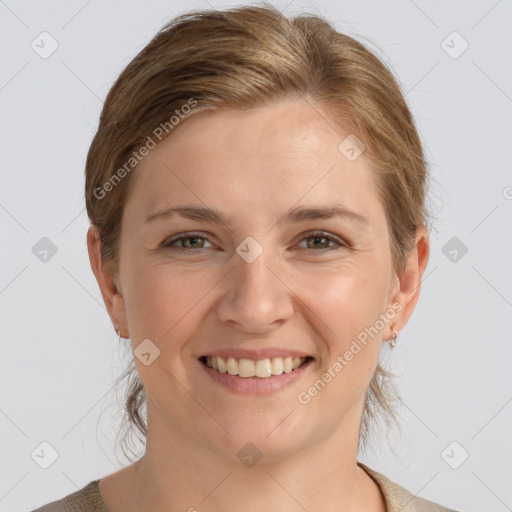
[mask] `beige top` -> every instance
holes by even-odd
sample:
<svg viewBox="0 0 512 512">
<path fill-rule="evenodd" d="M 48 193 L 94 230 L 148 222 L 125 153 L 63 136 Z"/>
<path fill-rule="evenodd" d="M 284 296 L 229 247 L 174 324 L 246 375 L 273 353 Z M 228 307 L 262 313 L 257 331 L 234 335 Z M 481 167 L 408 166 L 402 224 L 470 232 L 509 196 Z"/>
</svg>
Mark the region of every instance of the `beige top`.
<svg viewBox="0 0 512 512">
<path fill-rule="evenodd" d="M 458 512 L 451 509 L 446 508 L 435 503 L 415 496 L 407 490 L 399 485 L 393 482 L 378 472 L 372 470 L 359 461 L 357 464 L 369 474 L 378 485 L 384 497 L 386 506 L 386 512 Z M 100 480 L 96 480 L 91 482 L 81 489 L 59 500 L 46 505 L 32 512 L 109 512 L 100 494 L 98 484 Z"/>
</svg>

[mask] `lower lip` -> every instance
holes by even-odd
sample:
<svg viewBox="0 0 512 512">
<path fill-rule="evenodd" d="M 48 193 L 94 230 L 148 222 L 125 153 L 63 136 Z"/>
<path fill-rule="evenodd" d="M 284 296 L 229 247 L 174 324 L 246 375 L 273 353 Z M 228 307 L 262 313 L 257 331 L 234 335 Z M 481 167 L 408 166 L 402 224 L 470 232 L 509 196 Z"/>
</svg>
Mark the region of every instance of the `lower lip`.
<svg viewBox="0 0 512 512">
<path fill-rule="evenodd" d="M 311 358 L 298 368 L 288 373 L 283 373 L 280 375 L 273 375 L 268 378 L 251 377 L 247 378 L 231 375 L 227 373 L 221 373 L 205 365 L 199 360 L 198 362 L 209 377 L 216 382 L 236 392 L 243 394 L 262 395 L 262 396 L 274 393 L 293 383 L 303 375 L 313 361 Z"/>
</svg>

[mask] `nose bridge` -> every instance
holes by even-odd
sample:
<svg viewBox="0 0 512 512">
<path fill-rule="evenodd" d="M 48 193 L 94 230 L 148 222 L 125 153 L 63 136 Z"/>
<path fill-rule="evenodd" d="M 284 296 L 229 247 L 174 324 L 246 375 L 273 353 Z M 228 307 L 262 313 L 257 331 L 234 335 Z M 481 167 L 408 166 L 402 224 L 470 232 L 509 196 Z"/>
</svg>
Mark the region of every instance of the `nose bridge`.
<svg viewBox="0 0 512 512">
<path fill-rule="evenodd" d="M 269 285 L 268 281 L 270 277 L 268 274 L 272 274 L 267 266 L 271 265 L 275 266 L 276 262 L 274 261 L 272 249 L 270 246 L 271 238 L 265 236 L 261 230 L 254 236 L 248 236 L 241 241 L 236 248 L 236 252 L 233 256 L 236 278 L 242 284 L 248 285 L 252 283 L 253 286 Z"/>
<path fill-rule="evenodd" d="M 261 249 L 254 248 L 254 242 L 248 242 L 243 242 L 237 249 L 237 253 L 235 256 L 235 263 L 234 290 L 238 301 L 243 300 L 256 301 L 252 306 L 259 307 L 261 311 L 265 306 L 269 307 L 271 303 L 275 302 L 276 294 L 279 293 L 275 281 L 275 277 L 268 267 L 272 264 L 271 250 L 269 248 L 265 249 L 260 245 Z M 242 251 L 249 249 L 246 254 Z"/>
<path fill-rule="evenodd" d="M 235 256 L 235 273 L 238 284 L 242 289 L 236 292 L 245 291 L 251 293 L 257 293 L 264 292 L 266 295 L 270 293 L 274 283 L 270 282 L 276 278 L 269 268 L 271 259 L 270 250 L 263 250 L 253 261 L 244 259 L 244 257 L 239 255 Z"/>
<path fill-rule="evenodd" d="M 227 288 L 218 308 L 218 314 L 220 319 L 225 322 L 236 323 L 244 329 L 255 332 L 268 330 L 275 323 L 289 318 L 293 311 L 288 289 L 275 275 L 278 263 L 273 256 L 270 249 L 265 249 L 261 245 L 259 250 L 252 239 L 241 243 L 238 247 L 233 259 L 234 268 L 230 275 Z M 255 257 L 255 250 L 260 251 Z"/>
</svg>

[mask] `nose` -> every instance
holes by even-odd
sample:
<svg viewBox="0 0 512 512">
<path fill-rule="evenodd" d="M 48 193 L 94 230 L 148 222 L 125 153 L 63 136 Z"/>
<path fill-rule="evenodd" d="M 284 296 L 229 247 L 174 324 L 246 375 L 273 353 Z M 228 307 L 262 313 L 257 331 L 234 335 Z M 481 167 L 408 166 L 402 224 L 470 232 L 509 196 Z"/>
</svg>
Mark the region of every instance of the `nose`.
<svg viewBox="0 0 512 512">
<path fill-rule="evenodd" d="M 217 305 L 217 315 L 220 320 L 231 327 L 253 334 L 269 332 L 290 319 L 294 312 L 293 295 L 284 278 L 284 273 L 279 271 L 279 265 L 266 256 L 268 252 L 264 250 L 260 256 L 250 263 L 235 253 L 233 258 L 235 266 L 226 278 L 226 283 L 223 294 Z"/>
</svg>

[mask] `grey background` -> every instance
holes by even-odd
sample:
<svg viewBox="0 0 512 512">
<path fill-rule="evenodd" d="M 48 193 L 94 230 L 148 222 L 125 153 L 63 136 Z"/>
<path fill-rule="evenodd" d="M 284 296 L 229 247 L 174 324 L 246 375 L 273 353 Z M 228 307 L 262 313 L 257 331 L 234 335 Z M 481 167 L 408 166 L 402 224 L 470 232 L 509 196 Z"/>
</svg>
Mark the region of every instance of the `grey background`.
<svg viewBox="0 0 512 512">
<path fill-rule="evenodd" d="M 419 0 L 322 2 L 274 2 L 289 16 L 306 9 L 323 15 L 335 22 L 338 29 L 364 42 L 392 67 L 406 93 L 426 149 L 432 175 L 431 204 L 437 219 L 431 240 L 431 257 L 415 314 L 400 335 L 396 349 L 382 352 L 394 372 L 405 404 L 401 410 L 405 436 L 390 438 L 395 454 L 388 448 L 386 432 L 359 459 L 420 496 L 466 512 L 512 510 L 512 350 L 510 341 L 512 304 L 511 238 L 512 232 L 512 74 L 510 60 L 512 45 L 512 1 L 431 1 Z M 112 1 L 28 1 L 0 0 L 0 74 L 1 142 L 0 231 L 3 251 L 0 260 L 0 511 L 29 510 L 70 493 L 128 463 L 113 451 L 119 411 L 111 385 L 125 363 L 88 261 L 85 240 L 87 225 L 83 196 L 85 155 L 96 127 L 103 99 L 118 74 L 167 20 L 190 8 L 223 8 L 240 2 Z M 30 45 L 51 49 L 52 40 L 42 33 L 46 30 L 59 45 L 55 52 L 44 60 Z M 58 251 L 44 262 L 35 255 L 48 246 L 47 237 Z M 40 443 L 48 442 L 59 456 L 46 470 L 52 450 Z"/>
</svg>

